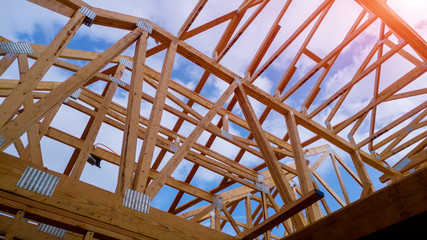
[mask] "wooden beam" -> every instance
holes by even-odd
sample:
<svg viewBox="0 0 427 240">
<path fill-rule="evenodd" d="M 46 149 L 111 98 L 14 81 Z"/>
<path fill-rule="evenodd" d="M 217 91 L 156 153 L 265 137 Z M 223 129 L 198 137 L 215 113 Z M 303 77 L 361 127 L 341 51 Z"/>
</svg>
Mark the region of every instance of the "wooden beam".
<svg viewBox="0 0 427 240">
<path fill-rule="evenodd" d="M 208 1 L 209 0 L 199 0 L 195 7 L 194 7 L 192 11 L 189 15 L 184 23 L 181 27 L 177 35 L 179 39 L 182 35 L 186 33 L 191 26 L 193 22 L 194 22 L 198 15 L 201 11 Z"/>
<path fill-rule="evenodd" d="M 286 48 L 290 46 L 293 42 L 311 23 L 313 21 L 318 17 L 321 12 L 323 12 L 326 7 L 327 7 L 334 2 L 330 0 L 326 0 L 303 22 L 298 28 L 275 52 L 261 67 L 258 71 L 257 71 L 251 76 L 251 80 L 258 78 L 283 52 Z"/>
<path fill-rule="evenodd" d="M 252 107 L 251 106 L 248 98 L 245 91 L 240 84 L 236 90 L 236 96 L 248 124 L 260 150 L 263 155 L 264 160 L 276 186 L 282 199 L 284 203 L 289 203 L 294 201 L 295 197 L 289 184 L 289 179 L 283 173 L 276 156 L 273 152 L 271 146 L 267 140 L 265 135 Z M 297 216 L 294 221 L 297 228 L 304 227 L 304 222 L 302 216 Z"/>
<path fill-rule="evenodd" d="M 203 32 L 220 24 L 231 19 L 236 13 L 236 11 L 232 11 L 232 12 L 225 14 L 222 16 L 208 22 L 185 33 L 184 33 L 180 39 L 184 40 L 192 37 Z"/>
<path fill-rule="evenodd" d="M 252 228 L 243 231 L 242 235 L 245 236 L 241 239 L 245 240 L 249 240 L 255 238 L 259 236 L 263 233 L 274 228 L 276 226 L 280 224 L 287 219 L 288 219 L 317 201 L 324 197 L 324 194 L 320 191 L 314 188 L 310 193 L 289 204 L 287 204 L 278 212 L 267 219 L 261 223 Z"/>
<path fill-rule="evenodd" d="M 259 65 L 262 59 L 265 55 L 268 49 L 275 38 L 281 27 L 279 24 L 283 16 L 287 10 L 289 6 L 292 1 L 288 0 L 283 7 L 279 13 L 266 36 L 263 41 L 261 45 L 258 49 L 255 55 L 251 61 L 247 68 L 246 73 L 250 77 L 251 77 Z"/>
<path fill-rule="evenodd" d="M 11 56 L 4 56 L 0 61 L 0 76 L 9 68 L 17 57 L 19 55 L 15 54 Z"/>
<path fill-rule="evenodd" d="M 173 68 L 177 45 L 177 41 L 172 41 L 166 53 L 157 89 L 152 106 L 144 140 L 140 153 L 138 162 L 135 173 L 133 184 L 133 189 L 140 192 L 144 192 L 148 183 L 148 176 L 151 165 L 156 143 L 155 139 L 157 138 L 164 109 L 169 83 Z"/>
<path fill-rule="evenodd" d="M 294 155 L 294 160 L 297 172 L 298 178 L 303 194 L 304 195 L 312 191 L 314 187 L 310 177 L 310 172 L 306 162 L 305 156 L 303 150 L 301 146 L 301 141 L 299 135 L 295 118 L 293 112 L 288 112 L 285 116 L 286 125 L 288 130 L 288 134 L 290 138 L 290 140 Z M 307 211 L 309 217 L 309 221 L 313 222 L 321 218 L 321 213 L 319 205 L 313 205 L 308 208 Z"/>
<path fill-rule="evenodd" d="M 87 231 L 85 235 L 84 236 L 83 240 L 92 240 L 93 238 L 94 232 L 92 231 Z"/>
<path fill-rule="evenodd" d="M 40 139 L 39 134 L 38 123 L 34 123 L 34 124 L 30 126 L 27 132 L 27 137 L 28 143 L 27 147 L 29 151 L 24 150 L 24 154 L 21 157 L 30 161 L 43 167 L 43 162 L 40 144 Z M 26 54 L 19 54 L 18 59 L 18 68 L 19 66 L 20 79 L 22 79 L 29 70 L 28 60 Z M 32 94 L 29 95 L 27 99 L 24 103 L 24 110 L 33 107 L 34 101 Z"/>
<path fill-rule="evenodd" d="M 344 196 L 346 204 L 349 204 L 351 202 L 347 191 L 343 180 L 342 177 L 341 172 L 337 163 L 337 161 L 334 156 L 331 155 L 331 159 L 336 175 L 340 185 L 341 190 Z"/>
<path fill-rule="evenodd" d="M 367 197 L 354 202 L 339 210 L 327 216 L 321 220 L 309 226 L 303 230 L 295 233 L 286 238 L 290 240 L 303 239 L 311 239 L 315 240 L 326 239 L 359 239 L 367 235 L 378 231 L 392 225 L 427 211 L 427 204 L 421 204 L 427 202 L 427 168 L 424 168 L 397 182 L 378 191 Z M 354 221 L 357 219 L 363 219 L 363 221 Z M 405 237 L 411 233 L 405 232 Z"/>
<path fill-rule="evenodd" d="M 164 184 L 167 178 L 178 166 L 192 146 L 197 140 L 211 121 L 218 111 L 224 104 L 237 87 L 237 83 L 233 82 L 227 89 L 196 127 L 178 150 L 169 161 L 163 168 L 160 173 L 147 188 L 146 193 L 154 198 Z"/>
<path fill-rule="evenodd" d="M 361 197 L 366 196 L 370 194 L 375 191 L 372 183 L 365 167 L 361 158 L 360 154 L 358 150 L 356 150 L 356 151 L 350 154 L 351 158 L 356 169 L 356 171 L 361 180 L 363 189 L 361 195 Z"/>
<path fill-rule="evenodd" d="M 131 186 L 131 182 L 135 160 L 136 151 L 137 129 L 140 112 L 141 98 L 142 93 L 143 77 L 145 66 L 146 49 L 147 47 L 148 32 L 144 31 L 137 41 L 135 51 L 134 64 L 134 68 L 132 72 L 131 83 L 129 93 L 126 117 L 125 129 L 124 130 L 122 146 L 121 159 L 119 169 L 118 183 L 115 191 L 122 194 Z"/>
<path fill-rule="evenodd" d="M 222 209 L 222 210 L 230 223 L 237 234 L 238 238 L 241 234 L 241 231 L 236 222 L 229 211 L 225 205 L 224 203 Z"/>
<path fill-rule="evenodd" d="M 293 111 L 295 117 L 297 122 L 302 126 L 316 134 L 320 138 L 322 138 L 330 142 L 345 151 L 349 153 L 355 151 L 356 147 L 333 132 L 332 132 L 301 113 L 293 109 L 289 106 L 285 104 L 274 98 L 274 97 L 267 93 L 264 94 L 262 90 L 252 84 L 249 84 L 243 81 L 242 80 L 242 84 L 246 92 L 252 97 L 263 103 L 267 104 L 273 108 L 274 110 L 283 115 L 287 114 L 289 111 Z M 360 149 L 360 153 L 363 161 L 380 171 L 389 175 L 394 175 L 398 172 L 388 168 L 381 162 L 372 157 L 371 155 L 361 150 Z"/>
<path fill-rule="evenodd" d="M 20 221 L 20 222 L 16 228 L 20 230 L 15 233 L 15 239 L 47 239 L 51 236 L 38 230 L 38 225 L 33 224 L 26 221 Z M 13 220 L 14 219 L 0 214 L 0 235 L 4 236 L 6 234 L 7 226 L 9 226 L 12 222 Z M 82 235 L 69 231 L 67 231 L 67 233 L 63 239 L 66 240 L 80 240 L 82 239 Z M 132 240 L 130 239 L 125 239 L 128 240 Z"/>
<path fill-rule="evenodd" d="M 49 93 L 46 97 L 35 103 L 33 108 L 23 113 L 4 126 L 0 131 L 0 135 L 6 139 L 4 143 L 0 146 L 0 150 L 4 149 L 25 131 L 30 125 L 44 117 L 49 110 L 61 104 L 65 99 L 82 86 L 87 80 L 104 67 L 114 58 L 127 48 L 139 37 L 143 30 L 138 27 L 109 48 L 98 57 L 89 63 L 64 82 Z"/>
<path fill-rule="evenodd" d="M 75 179 L 79 180 L 83 171 L 85 165 L 94 145 L 97 136 L 105 117 L 113 98 L 116 91 L 118 85 L 114 82 L 110 82 L 107 86 L 104 92 L 104 97 L 99 108 L 97 108 L 97 112 L 93 118 L 90 128 L 82 146 L 76 159 L 74 163 L 70 163 L 74 166 L 70 176 Z M 119 80 L 125 67 L 121 65 L 117 69 L 116 73 L 113 77 Z"/>
<path fill-rule="evenodd" d="M 25 161 L 19 159 L 4 153 L 0 153 L 2 160 L 0 163 L 0 200 L 6 199 L 27 205 L 34 209 L 39 209 L 60 215 L 64 218 L 76 220 L 82 223 L 92 225 L 134 238 L 139 239 L 145 239 L 149 238 L 158 239 L 205 239 L 206 235 L 212 239 L 231 240 L 236 238 L 220 232 L 215 231 L 195 223 L 162 211 L 155 208 L 150 208 L 149 214 L 139 214 L 133 210 L 122 206 L 122 200 L 118 195 L 83 182 L 73 180 L 72 178 L 44 169 L 47 172 L 60 178 L 59 182 L 52 196 L 46 197 L 17 187 L 16 183 L 22 175 L 28 165 Z M 92 194 L 81 194 L 89 192 Z M 87 205 L 88 201 L 92 204 Z M 165 227 L 169 230 L 165 231 Z"/>
<path fill-rule="evenodd" d="M 267 198 L 266 193 L 262 192 L 261 193 L 261 197 L 262 213 L 262 217 L 264 220 L 265 222 L 268 218 L 268 209 Z M 272 231 L 268 230 L 264 232 L 264 239 L 267 240 L 271 240 L 271 232 Z"/>
<path fill-rule="evenodd" d="M 2 127 L 12 119 L 19 108 L 26 100 L 29 95 L 34 88 L 41 80 L 52 65 L 55 59 L 59 56 L 60 52 L 64 49 L 75 34 L 83 22 L 85 15 L 77 11 L 52 41 L 47 49 L 42 54 L 38 60 L 33 64 L 29 71 L 24 74 L 20 84 L 13 90 L 0 106 L 0 127 Z"/>
<path fill-rule="evenodd" d="M 20 210 L 18 210 L 18 211 L 14 217 L 14 218 L 11 224 L 9 225 L 7 231 L 6 229 L 6 234 L 4 237 L 5 240 L 13 240 L 16 232 L 18 230 L 17 228 L 19 224 L 22 220 L 25 213 L 24 211 Z"/>
<path fill-rule="evenodd" d="M 401 37 L 425 60 L 427 60 L 427 42 L 414 30 L 391 8 L 384 1 L 378 0 L 355 0 L 362 6 L 373 13 L 377 16 L 391 29 Z"/>
</svg>

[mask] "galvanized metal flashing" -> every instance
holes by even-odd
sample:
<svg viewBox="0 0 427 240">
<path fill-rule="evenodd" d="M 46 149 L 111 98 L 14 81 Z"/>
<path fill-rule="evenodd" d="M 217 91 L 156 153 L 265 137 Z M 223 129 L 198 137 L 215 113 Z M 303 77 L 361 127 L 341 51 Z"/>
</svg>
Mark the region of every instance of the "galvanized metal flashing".
<svg viewBox="0 0 427 240">
<path fill-rule="evenodd" d="M 126 189 L 125 195 L 123 201 L 123 206 L 143 213 L 148 214 L 149 212 L 151 200 L 151 196 L 149 195 L 138 192 L 131 189 Z"/>
<path fill-rule="evenodd" d="M 63 239 L 65 236 L 67 232 L 65 229 L 63 229 L 46 224 L 42 223 L 40 223 L 38 229 L 38 231 L 43 232 L 50 235 Z"/>
<path fill-rule="evenodd" d="M 59 177 L 53 175 L 32 167 L 28 166 L 19 180 L 17 184 L 18 187 L 40 194 L 44 196 L 51 197 L 59 181 Z"/>
<path fill-rule="evenodd" d="M 1 52 L 9 54 L 34 54 L 34 51 L 29 43 L 24 43 L 6 42 L 0 42 L 0 48 Z"/>
</svg>

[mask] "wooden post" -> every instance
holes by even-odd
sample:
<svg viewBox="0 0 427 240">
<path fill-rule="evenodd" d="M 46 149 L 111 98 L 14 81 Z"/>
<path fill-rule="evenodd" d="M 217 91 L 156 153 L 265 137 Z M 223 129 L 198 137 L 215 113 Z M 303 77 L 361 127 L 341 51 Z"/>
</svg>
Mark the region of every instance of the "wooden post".
<svg viewBox="0 0 427 240">
<path fill-rule="evenodd" d="M 221 221 L 220 223 L 221 217 L 221 210 L 217 208 L 215 208 L 215 230 L 220 231 L 221 231 Z"/>
<path fill-rule="evenodd" d="M 331 160 L 332 161 L 335 172 L 339 181 L 340 186 L 346 202 L 348 205 L 351 202 L 347 191 L 339 169 L 339 167 L 335 159 L 334 155 L 330 154 Z"/>
<path fill-rule="evenodd" d="M 116 193 L 123 195 L 127 188 L 130 188 L 134 165 L 135 164 L 136 146 L 138 129 L 138 125 L 140 114 L 140 110 L 142 94 L 143 77 L 144 73 L 146 52 L 148 35 L 148 32 L 144 31 L 137 41 L 136 44 L 133 68 L 130 87 L 127 107 L 125 128 L 124 130 L 122 146 L 118 180 L 116 191 Z"/>
<path fill-rule="evenodd" d="M 282 199 L 284 203 L 288 204 L 296 200 L 296 198 L 292 191 L 289 184 L 289 180 L 283 172 L 280 166 L 276 156 L 273 151 L 257 118 L 254 111 L 251 106 L 248 98 L 242 86 L 240 84 L 236 90 L 236 96 L 241 108 L 259 148 L 263 156 L 264 160 Z M 301 215 L 297 215 L 293 220 L 295 225 L 298 229 L 303 227 L 305 223 Z"/>
<path fill-rule="evenodd" d="M 311 181 L 309 168 L 308 168 L 302 147 L 301 146 L 301 141 L 299 135 L 295 118 L 293 112 L 288 112 L 285 116 L 286 123 L 290 140 L 294 155 L 294 159 L 298 176 L 299 183 L 302 190 L 302 194 L 304 195 L 308 193 L 314 189 L 313 183 Z M 307 212 L 311 223 L 321 218 L 321 211 L 319 205 L 314 205 L 307 208 Z"/>
<path fill-rule="evenodd" d="M 30 126 L 27 132 L 28 145 L 29 151 L 29 156 L 24 149 L 24 154 L 21 158 L 29 159 L 29 161 L 42 167 L 43 165 L 42 153 L 41 152 L 39 132 L 38 123 L 34 123 L 34 124 Z M 18 63 L 20 75 L 20 79 L 23 79 L 26 73 L 28 72 L 29 68 L 27 57 L 27 55 L 23 54 L 19 54 L 18 59 Z M 34 104 L 33 100 L 32 91 L 31 91 L 27 99 L 24 104 L 24 110 L 29 110 Z"/>
<path fill-rule="evenodd" d="M 252 215 L 251 202 L 251 198 L 249 197 L 249 193 L 247 197 L 246 195 L 245 202 L 246 218 L 246 223 L 249 229 L 250 228 L 253 226 L 252 220 L 253 222 Z"/>
<path fill-rule="evenodd" d="M 94 232 L 92 231 L 87 231 L 85 235 L 84 236 L 83 240 L 92 240 L 93 238 Z"/>
<path fill-rule="evenodd" d="M 133 189 L 137 191 L 144 192 L 148 183 L 148 177 L 155 148 L 156 140 L 159 131 L 169 85 L 169 81 L 172 73 L 174 61 L 176 53 L 177 45 L 177 41 L 172 41 L 166 53 L 155 97 L 152 106 L 148 124 L 140 154 L 135 173 L 133 185 Z"/>
<path fill-rule="evenodd" d="M 267 198 L 266 193 L 262 192 L 261 193 L 262 209 L 262 213 L 264 221 L 266 221 L 268 218 L 268 211 Z M 265 237 L 263 238 L 266 240 L 271 240 L 271 234 L 270 230 L 267 230 L 264 234 Z"/>
<path fill-rule="evenodd" d="M 13 54 L 13 56 L 4 56 L 0 61 L 0 76 L 10 67 L 17 57 L 18 56 L 17 54 Z"/>
<path fill-rule="evenodd" d="M 361 198 L 368 195 L 375 191 L 372 183 L 365 167 L 358 151 L 358 149 L 351 154 L 351 158 L 356 169 L 356 171 L 361 180 L 363 189 L 361 194 Z"/>
<path fill-rule="evenodd" d="M 9 226 L 6 232 L 6 234 L 4 238 L 6 240 L 13 240 L 16 232 L 18 230 L 17 228 L 19 224 L 22 220 L 23 216 L 24 216 L 25 212 L 19 209 L 15 216 L 12 222 Z"/>
<path fill-rule="evenodd" d="M 107 86 L 104 92 L 102 101 L 94 117 L 88 133 L 84 141 L 84 143 L 75 161 L 76 162 L 70 162 L 74 167 L 72 171 L 70 176 L 75 179 L 79 180 L 90 153 L 92 151 L 96 138 L 104 120 L 106 114 L 108 110 L 118 86 L 116 82 L 110 82 Z M 116 79 L 120 79 L 125 66 L 119 65 L 114 76 Z"/>
</svg>

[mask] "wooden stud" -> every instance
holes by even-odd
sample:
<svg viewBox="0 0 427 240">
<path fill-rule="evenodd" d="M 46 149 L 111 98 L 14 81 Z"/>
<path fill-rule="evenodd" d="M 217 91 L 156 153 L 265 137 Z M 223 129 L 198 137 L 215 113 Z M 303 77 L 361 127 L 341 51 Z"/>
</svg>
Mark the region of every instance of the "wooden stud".
<svg viewBox="0 0 427 240">
<path fill-rule="evenodd" d="M 289 185 L 289 179 L 283 174 L 276 157 L 272 150 L 270 145 L 267 141 L 261 126 L 250 104 L 247 96 L 244 89 L 239 85 L 236 91 L 236 96 L 239 102 L 240 106 L 249 125 L 256 141 L 260 149 L 269 170 L 276 186 L 278 189 L 284 203 L 289 203 L 295 200 L 295 198 Z M 294 220 L 297 228 L 304 226 L 303 219 L 298 215 Z"/>
<path fill-rule="evenodd" d="M 301 145 L 301 141 L 299 135 L 295 118 L 293 112 L 288 112 L 285 117 L 286 124 L 290 138 L 291 145 L 293 149 L 294 157 L 296 168 L 298 175 L 298 179 L 304 195 L 308 193 L 314 189 L 313 184 L 311 181 L 309 174 L 310 174 L 308 166 L 307 166 L 305 157 Z M 321 213 L 320 209 L 316 206 L 310 207 L 307 210 L 308 215 L 311 222 L 313 222 L 321 218 Z"/>
<path fill-rule="evenodd" d="M 172 41 L 166 53 L 163 65 L 162 72 L 160 76 L 159 83 L 151 110 L 151 111 L 144 141 L 141 150 L 140 155 L 135 173 L 133 184 L 133 189 L 143 193 L 147 185 L 149 169 L 150 169 L 155 148 L 156 139 L 159 130 L 166 99 L 169 82 L 171 75 L 177 47 L 177 41 Z"/>
<path fill-rule="evenodd" d="M 84 236 L 83 240 L 92 240 L 93 238 L 94 232 L 92 231 L 87 231 L 85 235 Z"/>
<path fill-rule="evenodd" d="M 79 152 L 78 156 L 75 161 L 73 169 L 70 176 L 75 179 L 79 180 L 83 171 L 85 165 L 94 145 L 97 136 L 103 122 L 106 114 L 111 103 L 117 88 L 117 83 L 111 82 L 107 86 L 104 93 L 104 97 L 99 108 L 98 108 L 95 116 L 93 116 L 93 120 L 89 131 L 84 141 L 84 143 Z M 117 79 L 120 79 L 121 74 L 124 69 L 124 65 L 120 65 L 117 69 L 116 74 L 113 76 Z"/>
<path fill-rule="evenodd" d="M 14 239 L 15 234 L 18 230 L 17 228 L 19 224 L 22 220 L 25 213 L 24 211 L 20 210 L 19 209 L 14 218 L 12 222 L 9 226 L 4 237 L 5 240 L 10 240 Z"/>
<path fill-rule="evenodd" d="M 145 69 L 145 62 L 148 33 L 144 31 L 137 41 L 135 50 L 134 67 L 132 72 L 131 83 L 129 91 L 128 103 L 127 108 L 125 128 L 123 138 L 120 164 L 118 182 L 116 190 L 119 194 L 123 195 L 127 188 L 131 188 L 131 182 L 136 154 L 136 147 L 138 122 L 140 114 L 140 110 L 142 94 L 143 80 L 143 76 Z"/>
</svg>

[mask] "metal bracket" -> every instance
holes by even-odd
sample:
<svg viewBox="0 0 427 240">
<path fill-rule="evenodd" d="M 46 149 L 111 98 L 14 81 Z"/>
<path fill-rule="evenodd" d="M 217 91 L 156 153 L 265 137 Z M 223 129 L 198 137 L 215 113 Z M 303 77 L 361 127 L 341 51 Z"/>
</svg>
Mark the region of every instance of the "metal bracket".
<svg viewBox="0 0 427 240">
<path fill-rule="evenodd" d="M 253 194 L 249 193 L 246 195 L 251 199 L 253 199 Z"/>
<path fill-rule="evenodd" d="M 277 88 L 276 90 L 275 88 L 274 93 L 274 97 L 278 100 L 280 100 L 280 94 Z"/>
<path fill-rule="evenodd" d="M 265 179 L 264 175 L 260 174 L 257 175 L 258 182 L 263 183 L 264 183 Z"/>
<path fill-rule="evenodd" d="M 80 88 L 74 92 L 70 97 L 71 98 L 75 100 L 77 100 L 79 97 L 82 91 L 82 89 Z"/>
<path fill-rule="evenodd" d="M 414 130 L 413 126 L 411 125 L 408 126 L 404 129 L 408 132 L 412 132 L 410 131 Z"/>
<path fill-rule="evenodd" d="M 24 43 L 6 42 L 0 42 L 0 48 L 1 52 L 8 54 L 34 54 L 34 51 L 29 43 Z"/>
<path fill-rule="evenodd" d="M 79 11 L 80 12 L 84 15 L 85 15 L 85 20 L 84 18 L 83 24 L 84 24 L 89 27 L 92 25 L 93 21 L 97 15 L 97 13 L 90 9 L 84 6 L 82 6 Z"/>
<path fill-rule="evenodd" d="M 269 187 L 267 185 L 260 183 L 256 182 L 256 189 L 260 191 L 265 193 L 269 193 Z"/>
<path fill-rule="evenodd" d="M 63 239 L 65 236 L 67 232 L 67 230 L 52 226 L 47 224 L 41 223 L 40 222 L 38 229 L 38 231 L 43 232 L 47 234 L 51 235 L 55 237 Z"/>
<path fill-rule="evenodd" d="M 76 90 L 71 96 L 64 101 L 64 103 L 69 103 L 67 102 L 71 99 L 69 98 L 76 100 L 78 99 L 82 91 L 81 87 L 80 89 Z"/>
<path fill-rule="evenodd" d="M 131 189 L 126 189 L 125 195 L 123 201 L 123 206 L 143 213 L 148 214 L 149 212 L 151 200 L 151 196 L 149 195 L 138 192 Z"/>
<path fill-rule="evenodd" d="M 179 147 L 179 146 L 172 144 L 170 146 L 170 151 L 174 152 L 175 153 L 178 151 Z"/>
<path fill-rule="evenodd" d="M 411 162 L 411 159 L 407 157 L 406 156 L 403 160 L 394 167 L 396 169 L 394 170 L 400 171 Z"/>
<path fill-rule="evenodd" d="M 17 184 L 18 187 L 49 197 L 52 195 L 59 181 L 59 177 L 53 175 L 42 171 L 38 169 L 28 166 L 22 175 Z"/>
<path fill-rule="evenodd" d="M 133 63 L 129 60 L 125 58 L 122 57 L 119 62 L 119 63 L 123 65 L 127 68 L 131 69 L 132 71 L 133 67 Z"/>
<path fill-rule="evenodd" d="M 330 146 L 327 147 L 327 148 L 330 155 L 333 155 L 334 153 L 334 152 Z"/>
<path fill-rule="evenodd" d="M 234 80 L 237 84 L 241 85 L 242 83 L 241 79 L 237 76 L 234 78 Z"/>
<path fill-rule="evenodd" d="M 222 198 L 221 198 L 214 196 L 213 199 L 213 203 L 212 203 L 216 209 L 222 209 L 223 203 Z"/>
<path fill-rule="evenodd" d="M 140 18 L 139 18 L 137 22 L 136 26 L 141 28 L 145 31 L 149 33 L 149 35 L 151 34 L 153 29 L 153 25 L 152 25 L 149 23 L 145 21 Z"/>
<path fill-rule="evenodd" d="M 308 116 L 307 112 L 308 114 L 308 110 L 306 106 L 304 106 L 301 108 L 301 112 L 302 114 L 303 112 L 304 116 Z"/>
<path fill-rule="evenodd" d="M 427 61 L 426 61 L 422 63 L 422 67 L 427 68 Z"/>
<path fill-rule="evenodd" d="M 6 140 L 7 139 L 1 136 L 0 137 L 0 146 L 3 145 L 3 144 Z"/>
<path fill-rule="evenodd" d="M 316 182 L 315 179 L 315 178 L 312 172 L 309 173 L 310 180 L 314 183 Z"/>
<path fill-rule="evenodd" d="M 109 78 L 112 82 L 116 83 L 120 86 L 125 87 L 126 85 L 124 82 L 111 76 Z"/>
<path fill-rule="evenodd" d="M 385 39 L 379 39 L 377 43 L 377 45 L 380 45 L 384 43 Z"/>
<path fill-rule="evenodd" d="M 326 121 L 324 122 L 326 127 L 330 127 L 330 122 L 328 121 Z"/>
<path fill-rule="evenodd" d="M 226 138 L 232 140 L 233 140 L 233 135 L 230 133 L 226 131 L 222 130 L 221 131 L 221 135 Z"/>
<path fill-rule="evenodd" d="M 351 135 L 347 135 L 347 137 L 349 141 L 353 140 L 353 136 Z"/>
<path fill-rule="evenodd" d="M 296 183 L 292 182 L 290 182 L 290 186 L 291 188 L 295 188 L 296 187 Z"/>
</svg>

